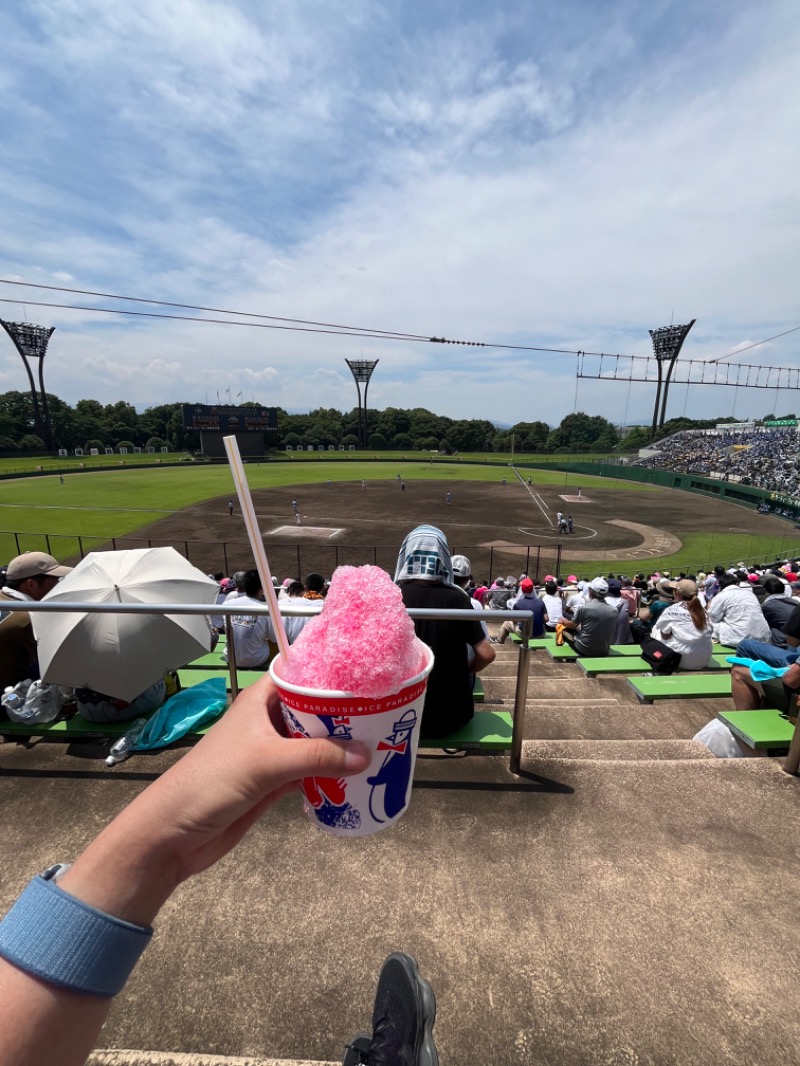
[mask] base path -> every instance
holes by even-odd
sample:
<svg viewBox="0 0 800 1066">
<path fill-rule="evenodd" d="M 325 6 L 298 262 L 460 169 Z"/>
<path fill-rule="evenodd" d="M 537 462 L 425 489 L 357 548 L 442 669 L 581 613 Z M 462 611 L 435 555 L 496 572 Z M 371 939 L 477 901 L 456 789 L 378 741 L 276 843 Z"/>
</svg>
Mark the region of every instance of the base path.
<svg viewBox="0 0 800 1066">
<path fill-rule="evenodd" d="M 662 529 L 639 523 L 616 519 L 609 519 L 606 523 L 630 530 L 643 536 L 641 544 L 632 548 L 610 549 L 609 554 L 613 553 L 614 560 L 637 560 L 651 557 L 671 555 L 679 551 L 683 546 L 680 539 Z M 565 546 L 561 558 L 574 560 L 593 559 L 597 557 L 597 550 L 571 550 Z"/>
</svg>

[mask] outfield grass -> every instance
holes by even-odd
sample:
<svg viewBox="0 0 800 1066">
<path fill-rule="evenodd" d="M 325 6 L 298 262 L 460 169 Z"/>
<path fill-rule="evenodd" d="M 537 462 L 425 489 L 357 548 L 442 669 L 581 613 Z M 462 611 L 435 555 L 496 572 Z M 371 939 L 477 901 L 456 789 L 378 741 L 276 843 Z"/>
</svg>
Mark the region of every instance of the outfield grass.
<svg viewBox="0 0 800 1066">
<path fill-rule="evenodd" d="M 206 499 L 234 495 L 234 488 L 228 465 L 187 464 L 183 466 L 66 474 L 62 485 L 57 474 L 3 481 L 0 509 L 0 559 L 17 555 L 17 542 L 11 533 L 23 533 L 109 538 L 130 534 L 164 516 Z M 328 481 L 393 480 L 399 472 L 405 480 L 490 481 L 512 480 L 515 476 L 507 467 L 463 465 L 451 463 L 397 462 L 390 463 L 348 461 L 303 463 L 248 463 L 247 470 L 251 489 L 313 484 Z M 537 471 L 534 478 L 538 484 L 588 488 L 593 483 L 608 489 L 612 480 L 556 471 Z M 22 550 L 47 550 L 44 541 L 25 537 Z M 658 491 L 654 485 L 626 482 L 624 487 L 641 492 Z"/>
<path fill-rule="evenodd" d="M 82 458 L 71 456 L 64 458 L 36 457 L 0 458 L 0 474 L 23 473 L 40 470 L 44 473 L 53 471 L 65 473 L 69 470 L 129 466 L 152 466 L 186 460 L 188 465 L 191 458 L 187 452 L 168 453 L 86 456 Z M 391 463 L 402 462 L 431 462 L 429 453 L 414 452 L 403 455 L 397 452 L 375 452 L 366 450 L 350 452 L 296 452 L 279 453 L 280 460 L 291 462 L 336 462 L 378 460 Z M 517 453 L 479 453 L 462 453 L 455 457 L 435 456 L 433 461 L 446 463 L 463 461 L 506 464 L 512 461 L 523 463 L 533 462 L 551 464 L 567 461 L 600 462 L 614 462 L 613 456 L 590 453 L 575 455 L 548 455 Z"/>
<path fill-rule="evenodd" d="M 187 453 L 183 452 L 174 453 L 152 453 L 130 454 L 126 456 L 110 455 L 58 458 L 44 458 L 35 456 L 19 458 L 0 458 L 0 474 L 25 473 L 41 469 L 43 473 L 52 471 L 65 473 L 69 470 L 127 466 L 158 466 L 161 462 L 170 463 L 183 460 Z"/>
<path fill-rule="evenodd" d="M 54 554 L 71 555 L 79 552 L 77 537 L 108 539 L 132 533 L 164 516 L 209 498 L 222 497 L 223 501 L 235 494 L 228 465 L 187 464 L 181 467 L 147 468 L 67 474 L 63 485 L 56 474 L 2 482 L 0 509 L 0 559 L 12 558 L 19 550 L 13 533 L 42 534 L 20 538 L 21 550 L 49 550 L 44 533 L 70 537 L 70 541 L 54 540 L 50 546 Z M 392 480 L 399 472 L 405 480 L 474 481 L 498 481 L 515 476 L 507 467 L 423 461 L 398 461 L 396 454 L 388 463 L 362 462 L 353 458 L 322 461 L 307 453 L 314 462 L 248 463 L 248 479 L 252 489 L 313 484 L 328 481 Z M 788 523 L 785 537 L 726 533 L 701 533 L 684 535 L 684 546 L 676 555 L 646 560 L 642 567 L 681 569 L 724 561 L 793 554 L 798 543 Z M 537 484 L 587 489 L 594 485 L 607 490 L 614 484 L 634 492 L 664 491 L 656 485 L 539 469 L 532 476 Z M 584 572 L 607 570 L 614 561 L 611 551 L 579 567 Z M 629 561 L 614 568 L 635 569 Z"/>
<path fill-rule="evenodd" d="M 695 572 L 709 569 L 718 564 L 735 565 L 742 560 L 750 565 L 762 561 L 770 562 L 776 559 L 793 558 L 800 554 L 800 542 L 788 523 L 785 536 L 752 536 L 744 534 L 710 533 L 682 534 L 683 549 L 673 555 L 648 558 L 636 561 L 615 562 L 613 550 L 589 562 L 571 563 L 566 559 L 562 564 L 563 573 L 574 573 L 589 577 L 612 570 L 618 573 L 630 574 L 644 570 L 648 575 L 656 570 Z"/>
</svg>

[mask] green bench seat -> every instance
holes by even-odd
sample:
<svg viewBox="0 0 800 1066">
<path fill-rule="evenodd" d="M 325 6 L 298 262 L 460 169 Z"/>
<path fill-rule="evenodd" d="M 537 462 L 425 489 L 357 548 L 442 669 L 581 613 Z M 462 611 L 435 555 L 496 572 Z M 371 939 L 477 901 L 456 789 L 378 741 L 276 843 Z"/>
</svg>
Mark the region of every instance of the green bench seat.
<svg viewBox="0 0 800 1066">
<path fill-rule="evenodd" d="M 666 676 L 641 676 L 627 679 L 627 683 L 632 687 L 640 702 L 649 703 L 659 700 L 689 698 L 722 698 L 731 696 L 731 675 L 726 671 L 719 670 L 715 672 Z"/>
<path fill-rule="evenodd" d="M 595 658 L 587 657 L 578 657 L 577 661 L 580 668 L 588 677 L 611 674 L 649 674 L 653 668 L 643 658 L 625 655 L 612 656 Z M 719 671 L 730 671 L 730 665 L 721 657 L 714 656 L 708 666 L 702 671 L 697 672 L 702 674 Z M 688 676 L 679 674 L 670 676 Z"/>
<path fill-rule="evenodd" d="M 230 692 L 230 676 L 218 669 L 192 669 L 184 672 L 181 676 L 181 683 L 183 688 L 189 688 L 203 681 L 224 676 L 226 681 L 226 688 Z M 241 689 L 253 684 L 264 676 L 265 671 L 255 670 L 237 670 L 238 687 Z"/>
<path fill-rule="evenodd" d="M 85 739 L 95 739 L 116 738 L 125 734 L 131 726 L 131 720 L 116 722 L 89 722 L 76 713 L 72 718 L 45 723 L 29 723 L 5 721 L 0 722 L 0 736 L 46 736 L 65 741 Z M 187 736 L 201 736 L 215 723 L 211 722 Z M 150 714 L 142 717 L 150 718 Z"/>
<path fill-rule="evenodd" d="M 475 749 L 485 751 L 505 751 L 511 748 L 513 721 L 510 712 L 498 711 L 478 711 L 470 722 L 457 732 L 443 738 L 420 739 L 420 747 Z M 0 736 L 45 736 L 66 742 L 73 740 L 108 739 L 120 737 L 130 728 L 130 721 L 103 723 L 88 722 L 77 714 L 70 719 L 44 723 L 30 723 L 0 722 Z M 201 737 L 213 726 L 212 722 L 186 735 L 190 737 Z"/>
<path fill-rule="evenodd" d="M 502 751 L 509 750 L 511 746 L 513 723 L 511 713 L 503 711 L 478 711 L 463 728 L 446 737 L 432 739 L 420 738 L 419 748 L 433 748 L 476 749 L 486 751 Z"/>
<path fill-rule="evenodd" d="M 476 703 L 483 703 L 485 699 L 485 694 L 480 676 L 481 675 L 476 675 L 474 688 L 473 689 L 473 701 Z"/>
<path fill-rule="evenodd" d="M 555 637 L 554 633 L 548 633 L 542 637 L 531 638 L 528 643 L 529 649 L 542 649 L 547 647 L 554 646 Z M 521 645 L 523 641 L 519 634 L 513 632 L 508 635 L 508 640 L 516 644 Z"/>
<path fill-rule="evenodd" d="M 218 648 L 213 651 L 206 654 L 179 668 L 183 670 L 206 669 L 214 669 L 223 670 L 228 668 L 228 665 L 222 657 L 222 650 Z"/>
<path fill-rule="evenodd" d="M 766 710 L 732 711 L 719 712 L 717 716 L 744 744 L 755 750 L 769 750 L 784 751 L 788 750 L 795 731 L 795 726 L 784 711 Z"/>
</svg>

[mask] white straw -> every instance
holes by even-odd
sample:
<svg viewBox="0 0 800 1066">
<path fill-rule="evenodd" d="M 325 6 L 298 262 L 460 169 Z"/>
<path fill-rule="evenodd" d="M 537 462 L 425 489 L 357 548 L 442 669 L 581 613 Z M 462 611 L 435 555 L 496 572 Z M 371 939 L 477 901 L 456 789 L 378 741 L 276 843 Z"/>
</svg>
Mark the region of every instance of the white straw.
<svg viewBox="0 0 800 1066">
<path fill-rule="evenodd" d="M 231 435 L 223 438 L 246 527 L 272 620 L 281 656 L 285 663 L 289 657 L 289 643 L 282 617 L 280 612 L 269 565 L 262 538 L 259 530 L 249 487 L 235 436 Z"/>
</svg>

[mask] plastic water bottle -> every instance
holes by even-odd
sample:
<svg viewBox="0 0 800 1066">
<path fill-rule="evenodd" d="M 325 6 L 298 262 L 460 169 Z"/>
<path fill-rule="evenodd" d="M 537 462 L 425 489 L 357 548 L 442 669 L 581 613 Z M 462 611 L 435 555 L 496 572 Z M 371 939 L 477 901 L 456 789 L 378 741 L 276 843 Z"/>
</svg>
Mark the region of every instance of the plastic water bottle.
<svg viewBox="0 0 800 1066">
<path fill-rule="evenodd" d="M 112 745 L 109 755 L 106 760 L 106 765 L 110 767 L 125 760 L 129 755 L 140 737 L 147 723 L 146 718 L 137 718 L 132 722 L 129 730 Z"/>
<path fill-rule="evenodd" d="M 25 703 L 25 696 L 15 691 L 13 687 L 9 686 L 4 689 L 4 693 L 0 702 L 13 721 L 13 716 L 21 711 Z"/>
<path fill-rule="evenodd" d="M 62 705 L 56 687 L 40 680 L 36 680 L 29 688 L 25 702 L 24 715 L 25 719 L 41 723 L 46 723 L 54 720 L 57 716 Z"/>
</svg>

